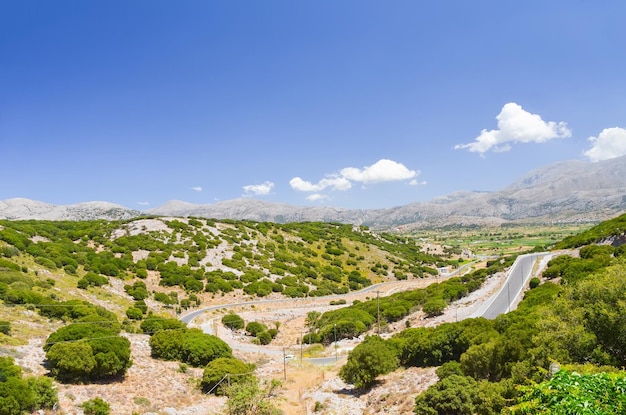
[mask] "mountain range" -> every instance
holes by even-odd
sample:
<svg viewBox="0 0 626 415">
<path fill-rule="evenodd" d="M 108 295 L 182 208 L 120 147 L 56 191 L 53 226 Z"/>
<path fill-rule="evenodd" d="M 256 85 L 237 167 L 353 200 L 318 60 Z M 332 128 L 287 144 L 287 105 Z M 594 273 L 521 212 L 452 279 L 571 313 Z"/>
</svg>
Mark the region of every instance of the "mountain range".
<svg viewBox="0 0 626 415">
<path fill-rule="evenodd" d="M 248 220 L 282 223 L 312 221 L 350 223 L 382 229 L 398 227 L 407 228 L 484 225 L 496 225 L 506 223 L 523 223 L 598 222 L 618 215 L 626 211 L 626 156 L 598 162 L 569 161 L 552 164 L 532 171 L 507 187 L 498 191 L 488 192 L 467 191 L 454 193 L 425 202 L 383 209 L 349 209 L 324 206 L 309 207 L 268 202 L 247 198 L 236 199 L 210 204 L 195 204 L 174 200 L 152 209 L 141 211 L 106 202 L 91 202 L 68 205 L 54 205 L 28 199 L 17 198 L 0 201 L 0 219 L 19 220 L 25 219 L 48 220 L 92 220 L 97 219 L 112 220 L 129 219 L 143 215 L 166 216 L 192 216 L 219 219 Z"/>
</svg>

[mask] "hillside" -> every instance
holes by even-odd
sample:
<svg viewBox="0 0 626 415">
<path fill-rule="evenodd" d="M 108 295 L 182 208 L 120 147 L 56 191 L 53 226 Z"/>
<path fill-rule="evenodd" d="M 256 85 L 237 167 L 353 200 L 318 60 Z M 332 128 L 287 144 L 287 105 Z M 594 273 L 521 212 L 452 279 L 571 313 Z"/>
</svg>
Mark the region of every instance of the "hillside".
<svg viewBox="0 0 626 415">
<path fill-rule="evenodd" d="M 624 234 L 624 217 L 618 217 L 561 242 L 560 249 L 601 242 L 602 246 L 590 245 L 550 261 L 517 310 L 493 320 L 475 319 L 460 321 L 466 314 L 458 309 L 480 300 L 481 284 L 489 282 L 491 292 L 516 256 L 487 261 L 484 266 L 457 278 L 432 278 L 440 265 L 459 266 L 459 260 L 433 254 L 412 240 L 348 225 L 321 223 L 276 224 L 260 222 L 161 217 L 113 221 L 0 221 L 0 367 L 32 395 L 24 411 L 53 404 L 55 395 L 62 410 L 81 414 L 80 404 L 100 396 L 113 405 L 113 413 L 164 413 L 180 415 L 223 413 L 225 398 L 204 395 L 198 386 L 207 361 L 216 360 L 218 351 L 227 358 L 257 364 L 256 374 L 263 378 L 281 378 L 285 365 L 277 358 L 303 341 L 306 354 L 321 353 L 354 350 L 341 360 L 340 381 L 336 372 L 290 365 L 290 378 L 280 393 L 290 399 L 286 414 L 301 414 L 319 406 L 321 413 L 351 414 L 351 407 L 374 413 L 385 407 L 403 412 L 431 407 L 445 394 L 460 394 L 473 413 L 494 414 L 520 396 L 516 390 L 529 379 L 540 382 L 553 359 L 565 365 L 587 363 L 583 373 L 623 366 L 623 339 L 610 335 L 622 321 L 623 247 L 612 247 Z M 222 324 L 226 311 L 207 312 L 197 325 L 207 332 L 220 333 L 220 338 L 183 326 L 175 317 L 189 309 L 231 303 L 242 303 L 232 309 L 265 332 L 269 347 L 247 329 L 232 331 Z M 374 375 L 361 378 L 373 383 L 370 391 L 353 390 L 354 378 L 345 371 L 371 370 L 353 362 L 363 349 L 387 352 L 386 371 L 402 366 L 379 383 Z M 355 290 L 383 281 L 394 282 L 379 298 Z M 372 349 L 365 335 L 380 332 L 385 340 Z M 273 306 L 249 300 L 290 298 Z M 403 395 L 387 403 L 390 391 L 397 391 Z M 319 403 L 302 401 L 302 396 L 315 396 Z M 223 341 L 230 339 L 240 346 L 235 350 Z M 421 387 L 407 387 L 406 382 L 419 382 Z M 105 349 L 91 360 L 88 353 Z M 300 377 L 312 377 L 310 383 L 301 383 Z M 180 355 L 172 347 L 187 347 Z"/>
<path fill-rule="evenodd" d="M 94 322 L 118 327 L 112 332 L 101 332 L 105 337 L 120 336 L 127 341 L 132 361 L 121 379 L 105 377 L 95 382 L 81 378 L 84 387 L 77 387 L 59 377 L 60 405 L 65 410 L 77 410 L 76 405 L 98 394 L 114 404 L 116 413 L 150 412 L 150 408 L 180 408 L 170 413 L 189 414 L 221 407 L 223 400 L 204 396 L 191 383 L 202 377 L 201 368 L 191 367 L 180 373 L 178 363 L 155 359 L 144 328 L 145 321 L 167 321 L 190 308 L 265 298 L 306 298 L 323 309 L 332 301 L 321 296 L 345 294 L 382 281 L 421 280 L 423 276 L 437 275 L 436 266 L 459 263 L 423 251 L 415 242 L 390 235 L 372 233 L 367 229 L 338 224 L 308 223 L 282 225 L 265 223 L 172 218 L 165 217 L 122 221 L 0 221 L 0 327 L 5 327 L 0 336 L 0 364 L 3 356 L 11 356 L 32 375 L 54 375 L 59 369 L 44 362 L 53 358 L 45 345 L 58 343 L 49 338 L 65 328 L 84 331 Z M 79 353 L 81 340 L 73 338 L 66 347 L 65 356 Z M 143 378 L 161 378 L 158 384 L 144 385 Z M 128 394 L 114 395 L 122 387 Z"/>
</svg>

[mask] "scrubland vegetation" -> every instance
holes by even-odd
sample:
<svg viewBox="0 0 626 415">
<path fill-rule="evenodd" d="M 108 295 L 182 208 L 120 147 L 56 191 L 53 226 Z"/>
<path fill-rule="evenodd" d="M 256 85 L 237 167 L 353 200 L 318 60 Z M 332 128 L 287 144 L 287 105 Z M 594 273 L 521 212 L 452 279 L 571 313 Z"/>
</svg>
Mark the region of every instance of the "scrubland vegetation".
<svg viewBox="0 0 626 415">
<path fill-rule="evenodd" d="M 556 246 L 560 249 L 581 247 L 578 256 L 561 255 L 550 261 L 543 275 L 543 282 L 527 292 L 517 310 L 500 316 L 494 320 L 472 319 L 441 325 L 435 328 L 409 328 L 387 340 L 369 338 L 354 349 L 340 373 L 342 378 L 361 389 L 374 385 L 378 375 L 390 372 L 398 366 L 438 366 L 439 382 L 417 397 L 414 413 L 427 415 L 434 414 L 613 414 L 626 413 L 625 399 L 626 373 L 621 371 L 626 365 L 626 338 L 623 334 L 626 320 L 626 248 L 597 243 L 612 241 L 625 233 L 626 215 L 560 241 Z M 550 378 L 550 367 L 557 363 L 561 370 Z M 388 362 L 397 362 L 396 367 Z"/>
<path fill-rule="evenodd" d="M 231 397 L 227 410 L 234 414 L 254 396 L 260 413 L 273 413 L 276 384 L 260 382 L 254 375 L 255 366 L 235 358 L 229 346 L 217 337 L 187 328 L 174 317 L 177 312 L 234 293 L 253 298 L 279 295 L 290 298 L 343 294 L 378 282 L 436 276 L 438 266 L 456 267 L 465 262 L 458 255 L 470 245 L 449 244 L 441 255 L 423 248 L 415 237 L 373 233 L 367 229 L 338 224 L 308 223 L 282 225 L 250 222 L 147 218 L 124 222 L 0 221 L 0 298 L 4 305 L 0 329 L 0 342 L 7 346 L 26 343 L 30 334 L 13 322 L 20 318 L 49 322 L 43 348 L 47 358 L 48 377 L 26 376 L 10 357 L 0 357 L 0 414 L 19 414 L 52 407 L 57 401 L 55 383 L 111 382 L 124 377 L 133 362 L 126 332 L 148 334 L 152 357 L 204 369 L 197 388 Z M 339 376 L 362 391 L 376 384 L 379 376 L 401 367 L 437 367 L 438 382 L 415 399 L 415 414 L 497 414 L 624 413 L 626 349 L 626 249 L 618 241 L 626 232 L 626 215 L 558 240 L 525 245 L 525 249 L 572 249 L 572 254 L 553 258 L 540 278 L 535 279 L 516 310 L 492 320 L 470 319 L 433 327 L 408 327 L 385 340 L 374 334 L 377 323 L 384 327 L 420 310 L 427 318 L 440 314 L 449 304 L 480 288 L 488 276 L 507 269 L 522 249 L 488 260 L 485 267 L 423 288 L 358 302 L 323 313 L 309 312 L 304 343 L 326 343 L 370 333 L 351 353 Z M 223 316 L 222 323 L 233 330 L 244 330 L 261 344 L 270 343 L 280 329 L 230 313 Z M 107 402 L 95 401 L 86 404 L 85 411 L 107 411 Z M 113 299 L 107 289 L 117 280 L 125 293 Z M 555 364 L 561 365 L 556 375 L 550 371 Z M 232 383 L 220 384 L 227 376 Z M 21 311 L 33 312 L 25 318 Z"/>
</svg>

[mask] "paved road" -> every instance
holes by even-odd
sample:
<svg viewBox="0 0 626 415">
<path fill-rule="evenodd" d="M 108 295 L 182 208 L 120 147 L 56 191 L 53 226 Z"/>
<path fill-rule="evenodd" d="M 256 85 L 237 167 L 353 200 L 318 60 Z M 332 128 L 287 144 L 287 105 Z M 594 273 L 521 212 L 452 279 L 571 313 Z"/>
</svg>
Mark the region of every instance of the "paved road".
<svg viewBox="0 0 626 415">
<path fill-rule="evenodd" d="M 549 258 L 552 255 L 548 253 L 530 254 L 520 255 L 508 271 L 506 280 L 499 291 L 480 309 L 477 312 L 473 317 L 484 317 L 488 319 L 495 319 L 498 315 L 506 313 L 514 309 L 520 298 L 523 290 L 527 285 L 532 276 L 535 265 L 539 259 Z"/>
<path fill-rule="evenodd" d="M 507 312 L 513 299 L 521 293 L 523 285 L 521 277 L 530 275 L 534 262 L 538 255 L 532 257 L 520 256 L 511 269 L 507 281 L 499 293 L 494 296 L 494 300 L 490 303 L 488 308 L 479 311 L 480 315 L 487 317 L 493 315 L 491 319 L 503 312 Z M 253 305 L 277 303 L 283 303 L 291 307 L 298 306 L 298 302 L 304 307 L 316 308 L 316 304 L 307 304 L 307 299 L 282 299 L 265 299 L 217 305 L 195 310 L 179 318 L 183 323 L 188 324 L 201 314 L 211 311 Z M 285 349 L 268 346 L 261 346 L 250 344 L 237 343 L 231 345 L 234 349 L 244 352 L 264 354 L 276 358 L 285 358 Z M 344 298 L 358 295 L 388 286 L 392 286 L 387 294 L 388 295 L 396 291 L 400 291 L 404 288 L 397 288 L 398 284 L 407 285 L 415 280 L 387 283 L 379 283 L 348 294 L 323 297 L 325 301 L 335 298 Z M 346 355 L 336 355 L 327 357 L 313 358 L 303 358 L 304 361 L 317 365 L 333 365 L 339 360 L 345 359 Z M 474 262 L 465 265 L 447 275 L 437 278 L 430 278 L 431 282 L 435 283 L 470 271 Z M 520 272 L 520 280 L 518 284 L 512 283 L 511 275 Z M 502 303 L 502 293 L 505 286 L 509 287 L 504 292 L 504 298 L 505 302 L 510 298 L 506 294 L 510 292 L 511 302 Z M 203 331 L 211 333 L 210 323 L 203 326 Z M 299 355 L 287 361 L 300 362 Z"/>
<path fill-rule="evenodd" d="M 244 306 L 275 303 L 284 303 L 290 306 L 304 304 L 312 298 L 305 299 L 281 298 L 279 299 L 274 299 L 256 300 L 218 305 L 202 308 L 191 312 L 180 317 L 179 318 L 181 322 L 188 324 L 193 321 L 196 317 L 206 312 L 221 309 L 226 309 Z M 318 298 L 321 300 L 331 300 L 335 298 L 345 298 L 351 296 L 355 296 L 388 286 L 407 285 L 414 284 L 416 280 L 404 280 L 406 281 L 388 282 L 374 284 L 361 290 L 351 292 L 347 294 L 326 296 Z M 451 273 L 441 277 L 433 277 L 421 280 L 419 282 L 425 281 L 438 282 L 469 271 L 474 263 L 479 261 L 475 261 L 464 265 Z M 402 290 L 392 288 L 388 295 L 393 292 Z"/>
</svg>

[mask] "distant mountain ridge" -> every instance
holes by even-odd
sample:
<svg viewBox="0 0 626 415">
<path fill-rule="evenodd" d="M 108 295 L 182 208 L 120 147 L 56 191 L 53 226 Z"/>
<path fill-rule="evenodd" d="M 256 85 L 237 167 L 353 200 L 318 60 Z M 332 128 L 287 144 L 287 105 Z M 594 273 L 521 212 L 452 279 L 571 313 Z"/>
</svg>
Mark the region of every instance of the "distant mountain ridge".
<svg viewBox="0 0 626 415">
<path fill-rule="evenodd" d="M 39 220 L 96 220 L 100 219 L 105 220 L 121 220 L 130 219 L 145 214 L 137 210 L 130 209 L 120 205 L 107 202 L 96 201 L 67 205 L 55 205 L 23 198 L 13 198 L 0 201 L 0 219 L 19 220 L 26 220 L 30 219 Z"/>
<path fill-rule="evenodd" d="M 93 202 L 70 205 L 51 205 L 26 199 L 10 199 L 0 202 L 0 218 L 9 219 L 86 220 L 100 219 L 111 220 L 128 219 L 142 215 L 169 216 L 192 216 L 219 219 L 250 220 L 281 223 L 311 221 L 350 223 L 378 228 L 404 227 L 408 228 L 496 224 L 516 222 L 598 222 L 618 215 L 626 211 L 626 156 L 599 162 L 567 161 L 545 166 L 532 171 L 504 189 L 492 192 L 457 192 L 422 203 L 417 203 L 385 209 L 349 209 L 324 206 L 309 207 L 275 203 L 246 198 L 235 199 L 211 204 L 195 204 L 174 200 L 144 212 L 105 202 Z"/>
</svg>

